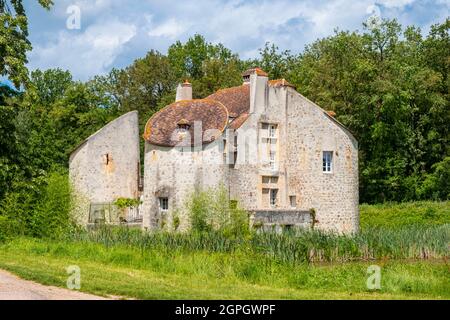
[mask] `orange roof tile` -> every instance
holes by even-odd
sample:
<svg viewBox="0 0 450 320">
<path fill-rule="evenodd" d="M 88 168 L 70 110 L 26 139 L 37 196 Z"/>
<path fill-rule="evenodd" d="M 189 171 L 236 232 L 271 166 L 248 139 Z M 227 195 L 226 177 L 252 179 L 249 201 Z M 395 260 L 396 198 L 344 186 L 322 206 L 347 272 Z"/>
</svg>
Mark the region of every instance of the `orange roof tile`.
<svg viewBox="0 0 450 320">
<path fill-rule="evenodd" d="M 268 77 L 268 74 L 260 68 L 259 67 L 255 67 L 247 70 L 241 75 L 246 76 L 248 76 L 254 73 L 255 73 L 259 76 L 263 76 Z"/>
<path fill-rule="evenodd" d="M 269 86 L 278 87 L 283 86 L 287 86 L 291 87 L 295 89 L 295 86 L 293 85 L 283 78 L 284 79 L 269 80 L 268 82 Z"/>
<path fill-rule="evenodd" d="M 194 131 L 197 121 L 201 122 L 202 128 L 202 144 L 213 142 L 218 137 L 214 136 L 205 137 L 205 131 L 215 129 L 222 133 L 228 122 L 228 111 L 222 103 L 209 99 L 198 99 L 196 100 L 183 100 L 170 104 L 153 115 L 148 121 L 145 128 L 144 139 L 153 144 L 163 146 L 173 147 L 181 144 L 176 134 L 179 122 L 186 122 L 191 125 L 189 130 L 191 141 L 183 144 L 185 145 L 193 145 L 194 141 Z"/>
<path fill-rule="evenodd" d="M 231 116 L 236 117 L 243 113 L 248 113 L 250 108 L 250 86 L 247 84 L 239 86 L 219 90 L 206 98 L 214 100 L 221 102 L 226 108 Z"/>
</svg>

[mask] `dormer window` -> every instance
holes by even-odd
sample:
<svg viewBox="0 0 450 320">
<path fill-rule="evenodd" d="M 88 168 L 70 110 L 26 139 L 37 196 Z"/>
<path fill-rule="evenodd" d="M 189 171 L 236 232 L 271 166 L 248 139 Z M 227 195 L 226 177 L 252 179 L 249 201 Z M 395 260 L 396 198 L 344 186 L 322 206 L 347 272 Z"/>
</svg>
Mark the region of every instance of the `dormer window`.
<svg viewBox="0 0 450 320">
<path fill-rule="evenodd" d="M 180 124 L 179 126 L 178 124 L 178 129 L 184 130 L 188 131 L 186 130 L 189 130 L 190 126 L 187 124 Z"/>
<path fill-rule="evenodd" d="M 183 119 L 181 119 L 177 124 L 177 126 L 178 130 L 182 132 L 187 131 L 190 129 L 190 125 L 188 121 L 189 120 Z"/>
</svg>

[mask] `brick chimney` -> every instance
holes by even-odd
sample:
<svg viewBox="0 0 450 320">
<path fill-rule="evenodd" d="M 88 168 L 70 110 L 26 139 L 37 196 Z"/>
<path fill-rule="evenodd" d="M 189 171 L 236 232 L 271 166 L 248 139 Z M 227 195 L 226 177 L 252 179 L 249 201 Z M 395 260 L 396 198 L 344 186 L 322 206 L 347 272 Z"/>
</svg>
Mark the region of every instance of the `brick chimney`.
<svg viewBox="0 0 450 320">
<path fill-rule="evenodd" d="M 184 83 L 178 85 L 176 93 L 176 101 L 185 100 L 192 100 L 192 85 L 186 79 Z"/>
</svg>

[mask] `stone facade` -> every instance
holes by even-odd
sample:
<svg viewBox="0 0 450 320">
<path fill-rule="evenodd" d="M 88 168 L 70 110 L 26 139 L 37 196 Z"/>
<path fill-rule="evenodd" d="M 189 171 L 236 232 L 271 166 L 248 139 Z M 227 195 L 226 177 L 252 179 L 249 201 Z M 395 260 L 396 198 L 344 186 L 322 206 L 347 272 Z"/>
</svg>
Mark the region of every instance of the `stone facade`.
<svg viewBox="0 0 450 320">
<path fill-rule="evenodd" d="M 70 180 L 76 192 L 78 209 L 77 215 L 81 223 L 86 224 L 94 221 L 89 221 L 92 205 L 108 205 L 120 198 L 138 198 L 139 194 L 138 186 L 140 161 L 139 150 L 139 136 L 138 113 L 133 111 L 116 119 L 83 141 L 72 153 L 69 160 Z"/>
<path fill-rule="evenodd" d="M 291 227 L 311 225 L 313 217 L 315 227 L 326 230 L 348 233 L 357 232 L 359 223 L 358 200 L 358 149 L 357 142 L 348 130 L 325 111 L 301 95 L 285 79 L 269 81 L 266 73 L 259 69 L 252 69 L 244 73 L 244 86 L 222 90 L 203 100 L 190 100 L 193 88 L 186 82 L 178 87 L 177 98 L 180 102 L 166 107 L 148 121 L 144 136 L 145 141 L 143 204 L 141 210 L 144 229 L 153 230 L 172 224 L 175 216 L 180 222 L 180 230 L 186 230 L 190 225 L 185 203 L 195 191 L 221 185 L 227 189 L 231 200 L 236 200 L 252 214 L 253 220 L 269 226 L 273 225 Z M 137 115 L 129 114 L 107 126 L 105 133 L 91 137 L 71 158 L 71 176 L 78 187 L 93 200 L 112 201 L 117 196 L 137 196 L 137 175 L 135 166 L 139 159 L 137 135 Z M 110 151 L 117 165 L 123 162 L 125 171 L 116 170 L 109 179 L 105 165 L 90 162 Z M 196 128 L 199 118 L 203 121 L 204 127 L 215 130 L 214 135 Z M 200 142 L 191 144 L 191 139 L 184 140 L 185 135 L 200 135 Z M 176 134 L 170 136 L 164 131 L 169 125 L 176 129 Z M 177 119 L 174 108 L 183 108 L 183 118 Z M 215 109 L 219 118 L 203 109 L 198 106 Z M 224 116 L 229 118 L 226 127 L 219 126 Z M 166 143 L 174 137 L 185 143 Z M 310 216 L 310 212 L 315 212 L 315 217 Z"/>
</svg>

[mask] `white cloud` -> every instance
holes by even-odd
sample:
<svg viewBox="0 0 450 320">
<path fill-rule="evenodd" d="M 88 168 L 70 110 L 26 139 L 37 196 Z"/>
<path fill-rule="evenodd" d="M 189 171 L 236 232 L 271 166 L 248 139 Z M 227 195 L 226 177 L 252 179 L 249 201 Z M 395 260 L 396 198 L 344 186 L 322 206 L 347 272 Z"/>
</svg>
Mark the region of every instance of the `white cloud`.
<svg viewBox="0 0 450 320">
<path fill-rule="evenodd" d="M 171 39 L 174 39 L 179 36 L 188 29 L 186 25 L 181 23 L 177 20 L 173 18 L 171 18 L 169 19 L 163 23 L 155 27 L 152 27 L 150 31 L 148 33 L 149 36 L 154 37 L 167 37 Z"/>
<path fill-rule="evenodd" d="M 29 58 L 31 68 L 41 68 L 58 67 L 67 68 L 78 78 L 85 79 L 95 74 L 105 72 L 114 66 L 126 66 L 150 49 L 157 49 L 164 53 L 168 46 L 177 40 L 185 40 L 196 32 L 204 35 L 207 40 L 215 43 L 220 42 L 246 59 L 257 57 L 259 48 L 263 47 L 266 41 L 270 41 L 278 45 L 282 50 L 289 49 L 294 53 L 301 52 L 305 45 L 317 39 L 332 34 L 334 29 L 347 30 L 361 29 L 361 23 L 369 17 L 374 8 L 378 8 L 382 18 L 398 18 L 403 25 L 415 24 L 424 27 L 442 20 L 448 6 L 448 0 L 430 0 L 426 2 L 411 0 L 363 0 L 359 1 L 345 0 L 259 0 L 190 0 L 178 1 L 173 6 L 162 0 L 133 1 L 125 0 L 63 0 L 56 2 L 54 9 L 49 13 L 35 6 L 34 22 L 30 20 L 31 39 L 35 49 Z M 65 30 L 66 6 L 77 3 L 81 9 L 81 31 Z M 443 12 L 442 16 L 436 12 Z"/>
<path fill-rule="evenodd" d="M 382 4 L 384 7 L 389 8 L 402 8 L 415 2 L 415 0 L 377 0 L 377 3 Z"/>
<path fill-rule="evenodd" d="M 83 33 L 77 33 L 65 30 L 58 33 L 57 39 L 53 43 L 43 46 L 36 46 L 30 56 L 31 67 L 36 66 L 43 68 L 57 68 L 70 69 L 76 78 L 86 79 L 94 75 L 104 73 L 108 71 L 117 55 L 122 51 L 124 45 L 134 37 L 136 33 L 136 27 L 133 25 L 125 24 L 118 21 L 108 21 L 110 22 L 97 24 L 89 26 Z"/>
</svg>

